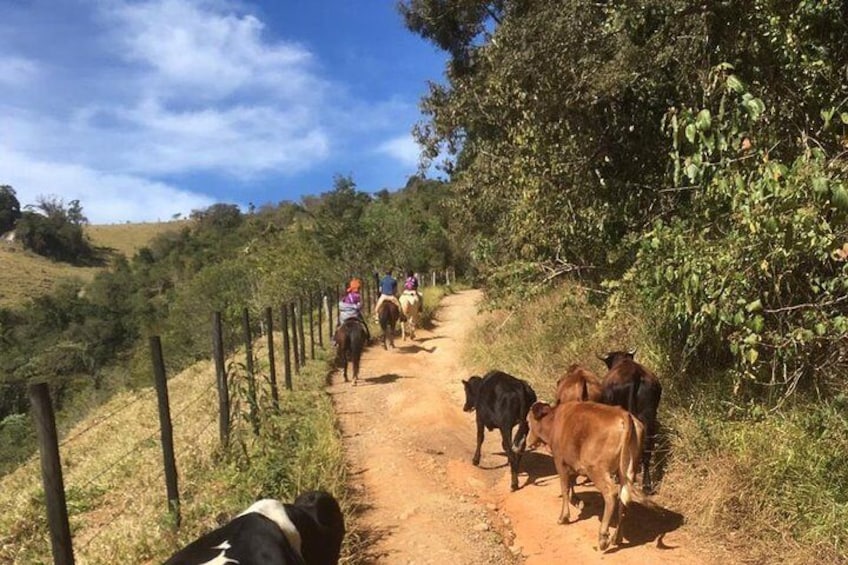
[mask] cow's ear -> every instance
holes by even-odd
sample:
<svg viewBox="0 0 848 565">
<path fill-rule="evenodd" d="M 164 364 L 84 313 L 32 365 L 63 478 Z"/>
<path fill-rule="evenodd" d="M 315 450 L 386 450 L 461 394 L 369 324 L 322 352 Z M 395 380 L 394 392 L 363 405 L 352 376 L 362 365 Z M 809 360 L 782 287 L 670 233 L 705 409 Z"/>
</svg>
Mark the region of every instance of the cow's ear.
<svg viewBox="0 0 848 565">
<path fill-rule="evenodd" d="M 637 350 L 638 349 L 634 348 L 627 351 L 627 353 L 632 359 L 635 355 Z"/>
<path fill-rule="evenodd" d="M 543 402 L 537 402 L 532 405 L 531 410 L 535 419 L 539 420 L 551 412 L 551 406 Z"/>
<path fill-rule="evenodd" d="M 461 381 L 463 385 L 467 385 L 468 383 L 468 381 L 463 379 L 462 381 L 461 379 Z"/>
</svg>

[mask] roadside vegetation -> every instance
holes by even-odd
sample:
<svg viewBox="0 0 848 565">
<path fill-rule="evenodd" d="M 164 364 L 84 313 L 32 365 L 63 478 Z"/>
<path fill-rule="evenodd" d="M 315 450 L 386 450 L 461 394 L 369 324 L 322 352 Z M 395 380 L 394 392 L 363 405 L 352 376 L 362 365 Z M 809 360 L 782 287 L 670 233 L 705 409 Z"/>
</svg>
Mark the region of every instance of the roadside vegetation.
<svg viewBox="0 0 848 565">
<path fill-rule="evenodd" d="M 400 5 L 409 28 L 447 53 L 446 82 L 433 84 L 421 103 L 428 117 L 417 128 L 418 139 L 450 173 L 456 211 L 472 259 L 473 275 L 498 309 L 471 356 L 482 370 L 496 366 L 532 380 L 544 395 L 567 364 L 581 361 L 600 371 L 594 352 L 638 347 L 638 358 L 657 372 L 665 387 L 661 409 L 667 440 L 662 496 L 744 559 L 806 562 L 848 559 L 844 522 L 848 508 L 845 449 L 848 390 L 848 119 L 848 12 L 840 2 L 697 2 L 693 0 L 640 0 L 630 3 L 406 0 Z"/>
</svg>

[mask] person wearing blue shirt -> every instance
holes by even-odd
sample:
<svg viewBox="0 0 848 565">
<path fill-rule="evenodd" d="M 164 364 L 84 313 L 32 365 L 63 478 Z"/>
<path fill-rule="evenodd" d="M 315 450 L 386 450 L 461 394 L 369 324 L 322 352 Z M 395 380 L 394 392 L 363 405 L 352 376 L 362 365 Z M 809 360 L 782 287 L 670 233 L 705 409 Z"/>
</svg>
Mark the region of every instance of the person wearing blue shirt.
<svg viewBox="0 0 848 565">
<path fill-rule="evenodd" d="M 382 279 L 380 279 L 379 285 L 381 294 L 378 299 L 375 309 L 375 318 L 379 319 L 380 308 L 385 301 L 392 301 L 397 307 L 400 312 L 400 304 L 397 298 L 397 290 L 398 282 L 392 275 L 392 270 L 388 269 Z"/>
</svg>

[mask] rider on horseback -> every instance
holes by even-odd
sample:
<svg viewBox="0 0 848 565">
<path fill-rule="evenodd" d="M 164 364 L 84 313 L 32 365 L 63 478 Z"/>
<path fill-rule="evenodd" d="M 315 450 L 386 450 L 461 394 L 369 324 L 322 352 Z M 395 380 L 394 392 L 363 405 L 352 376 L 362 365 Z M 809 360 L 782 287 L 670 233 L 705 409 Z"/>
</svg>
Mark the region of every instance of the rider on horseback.
<svg viewBox="0 0 848 565">
<path fill-rule="evenodd" d="M 407 277 L 404 284 L 404 294 L 409 293 L 416 295 L 418 298 L 418 311 L 420 314 L 423 310 L 423 295 L 419 291 L 419 282 L 413 271 L 409 270 L 407 273 Z"/>
<path fill-rule="evenodd" d="M 379 314 L 383 303 L 387 301 L 393 302 L 397 306 L 399 312 L 401 309 L 400 304 L 397 298 L 397 281 L 392 275 L 392 269 L 387 269 L 384 277 L 380 280 L 379 284 L 381 293 L 375 308 L 375 319 L 379 319 Z M 401 313 L 401 321 L 405 321 L 404 317 Z"/>
<path fill-rule="evenodd" d="M 341 299 L 339 303 L 339 323 L 337 326 L 336 336 L 341 325 L 352 319 L 360 322 L 363 327 L 366 334 L 366 339 L 370 339 L 370 333 L 368 327 L 361 310 L 362 304 L 360 291 L 361 287 L 361 282 L 359 278 L 353 277 L 347 287 L 345 294 Z M 334 336 L 334 344 L 338 343 L 338 339 Z"/>
</svg>

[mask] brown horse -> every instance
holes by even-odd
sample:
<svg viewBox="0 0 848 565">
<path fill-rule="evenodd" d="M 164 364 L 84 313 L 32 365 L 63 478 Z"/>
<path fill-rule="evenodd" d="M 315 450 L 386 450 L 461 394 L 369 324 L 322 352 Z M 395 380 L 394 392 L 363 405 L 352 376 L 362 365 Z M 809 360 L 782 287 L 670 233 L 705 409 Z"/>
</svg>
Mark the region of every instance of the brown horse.
<svg viewBox="0 0 848 565">
<path fill-rule="evenodd" d="M 400 317 L 400 311 L 397 305 L 391 301 L 385 301 L 381 306 L 378 318 L 383 335 L 383 343 L 384 349 L 388 349 L 387 342 L 394 348 L 394 336 L 396 329 L 396 325 Z"/>
<path fill-rule="evenodd" d="M 366 331 L 362 322 L 355 318 L 347 319 L 337 330 L 335 338 L 337 346 L 337 360 L 340 360 L 343 365 L 343 374 L 345 382 L 349 382 L 348 375 L 348 362 L 352 362 L 353 380 L 353 384 L 356 385 L 358 380 L 361 356 L 367 342 Z"/>
</svg>

